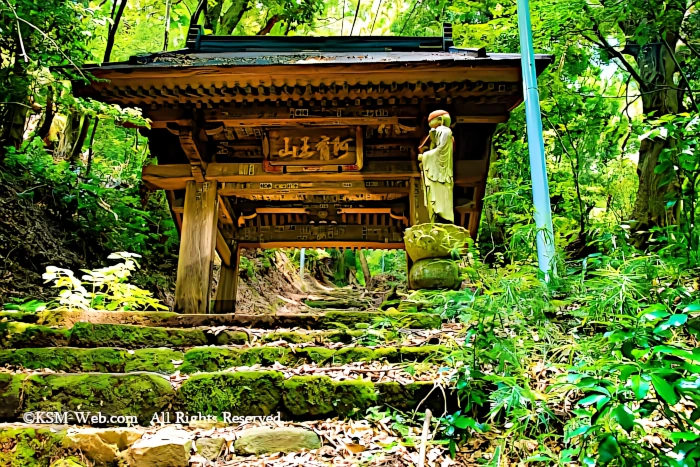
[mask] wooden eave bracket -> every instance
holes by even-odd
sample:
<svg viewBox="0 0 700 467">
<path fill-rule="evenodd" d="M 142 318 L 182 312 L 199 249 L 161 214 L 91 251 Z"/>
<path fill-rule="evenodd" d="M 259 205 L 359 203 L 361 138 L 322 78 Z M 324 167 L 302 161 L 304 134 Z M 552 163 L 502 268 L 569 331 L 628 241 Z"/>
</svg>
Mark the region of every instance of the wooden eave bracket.
<svg viewBox="0 0 700 467">
<path fill-rule="evenodd" d="M 184 152 L 190 162 L 192 176 L 197 183 L 203 183 L 206 179 L 206 172 L 208 163 L 203 159 L 199 144 L 195 137 L 195 130 L 191 127 L 180 127 L 178 136 Z"/>
</svg>

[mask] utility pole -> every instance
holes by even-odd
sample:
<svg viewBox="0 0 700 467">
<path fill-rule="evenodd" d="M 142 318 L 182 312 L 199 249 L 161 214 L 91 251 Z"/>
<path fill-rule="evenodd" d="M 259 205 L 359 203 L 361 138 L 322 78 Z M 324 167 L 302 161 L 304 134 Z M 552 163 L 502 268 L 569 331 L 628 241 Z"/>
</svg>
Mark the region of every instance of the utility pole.
<svg viewBox="0 0 700 467">
<path fill-rule="evenodd" d="M 529 0 L 517 0 L 517 7 L 524 91 L 524 99 L 526 111 L 527 137 L 531 170 L 533 198 L 533 202 L 535 210 L 534 217 L 537 230 L 536 238 L 539 267 L 548 283 L 551 276 L 556 275 L 555 252 L 551 209 L 545 155 L 537 78 L 532 40 L 532 30 L 529 4 Z"/>
</svg>

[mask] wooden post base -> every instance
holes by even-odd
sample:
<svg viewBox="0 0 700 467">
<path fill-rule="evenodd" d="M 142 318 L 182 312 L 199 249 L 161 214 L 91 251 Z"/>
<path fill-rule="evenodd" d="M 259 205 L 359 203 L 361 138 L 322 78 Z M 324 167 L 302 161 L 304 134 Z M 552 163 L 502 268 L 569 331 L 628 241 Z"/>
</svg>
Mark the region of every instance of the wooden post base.
<svg viewBox="0 0 700 467">
<path fill-rule="evenodd" d="M 235 311 L 239 275 L 240 253 L 240 246 L 236 246 L 231 249 L 230 265 L 222 263 L 216 298 L 214 305 L 214 313 L 220 314 L 223 313 L 234 313 Z"/>
</svg>

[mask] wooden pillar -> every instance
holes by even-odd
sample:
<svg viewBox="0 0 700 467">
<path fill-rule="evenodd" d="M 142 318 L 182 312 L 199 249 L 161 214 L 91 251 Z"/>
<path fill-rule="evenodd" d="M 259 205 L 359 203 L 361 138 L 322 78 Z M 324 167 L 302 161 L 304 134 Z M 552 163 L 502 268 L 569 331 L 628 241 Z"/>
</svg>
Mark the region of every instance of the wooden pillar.
<svg viewBox="0 0 700 467">
<path fill-rule="evenodd" d="M 209 312 L 213 263 L 216 239 L 217 209 L 217 189 L 216 182 L 209 182 L 197 183 L 193 181 L 187 181 L 177 275 L 174 311 L 181 313 L 190 313 L 203 314 Z"/>
<path fill-rule="evenodd" d="M 236 245 L 231 248 L 230 263 L 226 264 L 222 262 L 217 292 L 216 300 L 214 304 L 214 313 L 234 313 L 237 295 L 237 291 L 239 276 L 240 252 L 240 248 Z"/>
</svg>

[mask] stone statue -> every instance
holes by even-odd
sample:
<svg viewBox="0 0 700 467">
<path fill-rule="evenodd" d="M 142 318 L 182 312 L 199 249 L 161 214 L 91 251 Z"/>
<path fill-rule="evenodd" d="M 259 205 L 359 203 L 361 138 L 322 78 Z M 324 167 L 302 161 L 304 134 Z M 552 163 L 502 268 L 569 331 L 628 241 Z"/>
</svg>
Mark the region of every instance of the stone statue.
<svg viewBox="0 0 700 467">
<path fill-rule="evenodd" d="M 424 190 L 424 196 L 431 223 L 454 223 L 453 196 L 454 179 L 453 174 L 453 147 L 454 141 L 450 127 L 451 120 L 447 111 L 438 110 L 429 114 L 429 124 L 431 128 L 429 135 L 430 141 L 430 149 L 425 150 L 423 146 L 427 143 L 427 139 L 419 149 L 421 153 L 418 157 L 421 167 Z"/>
</svg>

